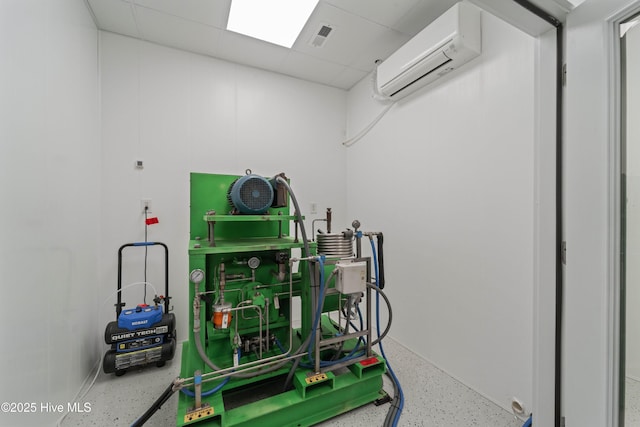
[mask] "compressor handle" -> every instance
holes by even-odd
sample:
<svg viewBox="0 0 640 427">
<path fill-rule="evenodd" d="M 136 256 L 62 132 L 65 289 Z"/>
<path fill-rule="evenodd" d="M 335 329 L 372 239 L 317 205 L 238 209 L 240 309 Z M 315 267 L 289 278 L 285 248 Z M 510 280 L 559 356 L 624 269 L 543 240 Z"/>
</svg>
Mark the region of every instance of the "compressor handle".
<svg viewBox="0 0 640 427">
<path fill-rule="evenodd" d="M 118 266 L 117 289 L 116 319 L 116 321 L 121 312 L 123 307 L 121 291 L 122 287 L 122 253 L 125 247 L 129 247 L 152 246 L 159 245 L 164 248 L 165 256 L 165 291 L 164 295 L 165 299 L 164 301 L 165 308 L 164 312 L 168 314 L 170 301 L 169 292 L 169 273 L 168 268 L 169 264 L 168 257 L 169 257 L 167 245 L 161 242 L 135 242 L 123 244 L 118 251 Z"/>
</svg>

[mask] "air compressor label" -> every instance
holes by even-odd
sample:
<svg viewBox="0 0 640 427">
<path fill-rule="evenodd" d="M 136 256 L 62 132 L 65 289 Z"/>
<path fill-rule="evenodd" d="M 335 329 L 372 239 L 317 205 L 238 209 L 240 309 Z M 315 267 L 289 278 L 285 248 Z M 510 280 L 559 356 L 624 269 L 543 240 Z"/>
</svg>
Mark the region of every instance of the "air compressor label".
<svg viewBox="0 0 640 427">
<path fill-rule="evenodd" d="M 116 342 L 144 337 L 152 335 L 158 335 L 165 334 L 169 332 L 169 327 L 166 325 L 154 328 L 144 329 L 121 333 L 111 334 L 111 342 Z"/>
<path fill-rule="evenodd" d="M 156 362 L 162 359 L 162 346 L 157 346 L 147 349 L 117 354 L 115 358 L 115 366 L 116 370 L 121 370 L 126 369 L 132 366 L 137 366 Z"/>
<path fill-rule="evenodd" d="M 151 336 L 149 337 L 136 339 L 128 341 L 120 342 L 117 347 L 117 352 L 125 352 L 139 350 L 155 346 L 161 345 L 164 341 L 162 336 Z"/>
</svg>

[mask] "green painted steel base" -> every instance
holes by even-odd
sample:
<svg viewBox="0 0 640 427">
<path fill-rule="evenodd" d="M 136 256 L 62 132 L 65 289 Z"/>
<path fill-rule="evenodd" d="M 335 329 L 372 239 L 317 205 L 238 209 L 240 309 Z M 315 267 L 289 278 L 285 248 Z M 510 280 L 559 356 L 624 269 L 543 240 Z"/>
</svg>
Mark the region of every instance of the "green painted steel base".
<svg viewBox="0 0 640 427">
<path fill-rule="evenodd" d="M 385 396 L 382 377 L 386 371 L 385 359 L 374 355 L 374 359 L 352 365 L 335 373 L 327 371 L 326 378 L 316 376 L 309 370 L 299 369 L 294 376 L 294 389 L 263 398 L 240 406 L 231 402 L 231 395 L 242 394 L 232 388 L 201 399 L 207 405 L 204 410 L 188 413 L 193 409 L 194 399 L 180 393 L 177 416 L 177 426 L 242 427 L 299 427 L 310 426 L 369 403 Z M 283 375 L 274 379 L 274 384 L 281 389 L 284 381 Z M 183 354 L 188 353 L 188 342 L 183 345 Z M 255 393 L 255 387 L 246 391 L 247 394 Z M 287 374 L 288 367 L 281 372 Z M 249 400 L 254 400 L 248 395 Z"/>
<path fill-rule="evenodd" d="M 305 244 L 298 238 L 299 222 L 305 218 L 291 215 L 289 206 L 279 203 L 262 215 L 235 215 L 229 201 L 228 191 L 240 176 L 192 173 L 190 188 L 190 222 L 189 271 L 201 273 L 197 282 L 190 275 L 189 288 L 189 338 L 183 345 L 181 373 L 186 389 L 192 390 L 197 371 L 203 375 L 202 389 L 205 393 L 221 383 L 220 370 L 211 366 L 229 370 L 238 354 L 240 369 L 251 370 L 248 366 L 260 359 L 275 360 L 300 347 L 318 326 L 318 336 L 337 345 L 341 340 L 342 328 L 323 314 L 340 310 L 347 299 L 335 290 L 335 261 L 327 261 L 321 274 L 318 260 L 308 259 L 299 260 L 296 272 L 288 262 L 297 250 L 310 257 L 318 256 L 316 242 Z M 284 390 L 285 381 L 293 362 L 287 362 L 274 372 L 262 367 L 252 378 L 232 378 L 216 393 L 203 398 L 197 409 L 195 399 L 180 392 L 176 426 L 255 427 L 310 426 L 384 397 L 382 377 L 386 370 L 385 360 L 376 355 L 370 359 L 359 355 L 367 349 L 361 348 L 357 356 L 342 358 L 324 372 L 311 372 L 300 365 L 294 374 L 289 389 Z M 323 353 L 316 357 L 326 361 L 337 355 L 350 354 L 359 340 L 354 336 L 342 343 L 339 349 L 320 343 Z M 319 277 L 325 278 L 328 291 L 324 297 L 320 324 L 315 326 Z M 213 324 L 217 313 L 229 306 L 233 307 L 229 325 Z M 291 332 L 293 317 L 301 320 L 300 328 Z M 196 350 L 196 340 L 202 340 L 204 356 Z M 294 298 L 300 298 L 299 308 L 295 308 Z M 366 302 L 370 305 L 371 298 L 367 289 Z M 194 332 L 197 319 L 200 327 Z"/>
</svg>

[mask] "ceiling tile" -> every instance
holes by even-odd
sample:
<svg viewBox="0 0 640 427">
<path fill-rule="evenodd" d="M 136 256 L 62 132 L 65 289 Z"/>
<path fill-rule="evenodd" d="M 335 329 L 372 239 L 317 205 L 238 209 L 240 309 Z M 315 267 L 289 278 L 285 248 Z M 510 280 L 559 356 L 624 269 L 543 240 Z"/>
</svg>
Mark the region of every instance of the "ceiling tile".
<svg viewBox="0 0 640 427">
<path fill-rule="evenodd" d="M 365 45 L 353 55 L 353 61 L 349 63 L 350 67 L 359 69 L 363 71 L 370 71 L 374 68 L 376 60 L 384 60 L 393 53 L 401 46 L 410 40 L 410 37 L 394 30 L 389 29 L 384 32 L 377 35 L 376 38 L 372 38 L 369 43 Z"/>
<path fill-rule="evenodd" d="M 91 9 L 98 22 L 100 29 L 129 36 L 135 37 L 139 36 L 130 3 L 122 0 L 88 0 Z"/>
<path fill-rule="evenodd" d="M 342 72 L 335 77 L 329 85 L 343 89 L 348 90 L 361 80 L 371 73 L 349 67 L 345 67 Z"/>
<path fill-rule="evenodd" d="M 278 72 L 281 72 L 279 67 L 289 52 L 289 49 L 274 44 L 259 40 L 237 33 L 224 30 L 217 56 L 223 59 L 242 64 L 264 69 L 271 69 L 278 68 Z"/>
<path fill-rule="evenodd" d="M 457 1 L 455 0 L 321 0 L 298 39 L 292 50 L 225 30 L 231 0 L 87 0 L 96 17 L 97 24 L 100 29 L 135 37 L 171 47 L 215 57 L 241 64 L 289 75 L 307 80 L 347 89 L 372 71 L 375 60 L 386 58 Z M 321 48 L 312 46 L 308 43 L 316 34 L 322 24 L 329 24 L 334 29 Z M 471 0 L 477 2 L 498 0 Z M 537 0 L 542 1 L 565 1 L 561 0 Z"/>
<path fill-rule="evenodd" d="M 471 1 L 490 13 L 502 19 L 530 35 L 537 36 L 554 28 L 552 25 L 531 13 L 526 12 L 517 2 L 505 2 L 502 0 L 471 0 Z M 562 20 L 566 17 L 566 12 L 557 4 L 555 0 L 534 0 L 534 3 L 547 3 L 542 8 L 550 13 L 554 16 Z"/>
<path fill-rule="evenodd" d="M 459 1 L 457 0 L 422 0 L 409 10 L 405 14 L 392 28 L 407 35 L 414 36 L 455 4 Z"/>
<path fill-rule="evenodd" d="M 326 3 L 350 13 L 364 18 L 379 24 L 390 27 L 394 25 L 405 15 L 406 11 L 411 9 L 422 0 L 390 0 L 382 1 L 360 0 L 322 0 Z"/>
<path fill-rule="evenodd" d="M 354 60 L 354 56 L 366 49 L 375 51 L 376 47 L 372 40 L 381 40 L 388 31 L 387 27 L 372 22 L 325 3 L 319 3 L 315 11 L 303 29 L 292 49 L 298 52 L 346 66 L 350 65 Z M 321 48 L 309 44 L 310 40 L 315 37 L 319 28 L 327 23 L 334 29 Z"/>
<path fill-rule="evenodd" d="M 137 4 L 152 9 L 196 22 L 217 27 L 225 30 L 227 24 L 231 0 L 178 0 L 132 0 Z"/>
<path fill-rule="evenodd" d="M 193 52 L 215 56 L 220 45 L 220 40 L 224 31 L 214 27 L 186 20 L 175 16 L 162 13 L 145 7 L 135 6 L 136 18 L 140 32 L 141 37 L 147 40 L 168 46 Z"/>
<path fill-rule="evenodd" d="M 315 58 L 299 52 L 294 51 L 290 51 L 282 64 L 280 69 L 282 73 L 303 79 L 329 85 L 344 69 L 344 66 L 339 65 Z"/>
</svg>

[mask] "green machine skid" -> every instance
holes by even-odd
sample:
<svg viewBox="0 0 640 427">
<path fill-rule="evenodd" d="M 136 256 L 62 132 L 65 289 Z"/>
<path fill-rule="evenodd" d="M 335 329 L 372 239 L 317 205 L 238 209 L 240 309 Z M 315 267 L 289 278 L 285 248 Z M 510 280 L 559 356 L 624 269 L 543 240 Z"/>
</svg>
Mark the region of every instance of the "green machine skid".
<svg viewBox="0 0 640 427">
<path fill-rule="evenodd" d="M 289 187 L 280 185 L 275 177 L 269 181 L 274 189 L 273 203 L 263 212 L 246 214 L 233 208 L 231 189 L 242 176 L 192 173 L 190 194 L 189 291 L 189 336 L 182 349 L 181 378 L 184 393 L 180 393 L 176 422 L 177 426 L 275 426 L 309 426 L 384 397 L 382 377 L 386 371 L 386 361 L 371 350 L 371 292 L 368 287 L 361 292 L 347 294 L 342 287 L 349 286 L 339 273 L 350 274 L 357 267 L 366 265 L 366 281 L 370 283 L 370 259 L 349 259 L 319 255 L 316 242 L 304 240 L 299 216 L 290 212 L 288 204 Z M 358 305 L 367 306 L 367 324 L 357 328 L 353 314 Z M 259 197 L 258 190 L 250 188 L 252 196 Z"/>
</svg>

